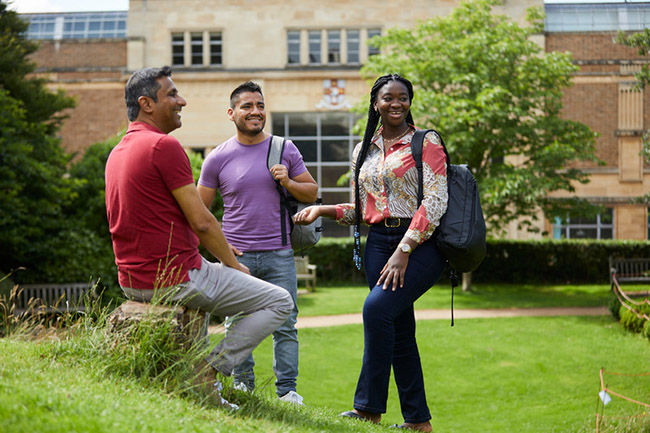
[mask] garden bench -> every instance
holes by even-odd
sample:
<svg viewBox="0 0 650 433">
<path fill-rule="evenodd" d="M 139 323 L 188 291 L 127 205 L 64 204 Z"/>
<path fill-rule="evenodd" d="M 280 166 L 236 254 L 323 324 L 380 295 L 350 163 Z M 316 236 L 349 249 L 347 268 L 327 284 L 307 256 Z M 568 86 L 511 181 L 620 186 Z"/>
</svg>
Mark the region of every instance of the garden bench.
<svg viewBox="0 0 650 433">
<path fill-rule="evenodd" d="M 637 284 L 650 283 L 650 258 L 623 258 L 610 256 L 609 258 L 610 282 L 613 290 L 616 284 L 627 283 Z M 636 295 L 647 295 L 648 291 L 632 293 L 630 293 Z"/>
<path fill-rule="evenodd" d="M 86 306 L 85 301 L 90 298 L 95 298 L 95 293 L 94 289 L 95 285 L 92 281 L 88 283 L 41 284 L 32 284 L 24 285 L 19 287 L 13 300 L 14 315 L 20 315 L 26 312 L 46 313 L 67 312 L 80 312 L 85 311 Z"/>
<path fill-rule="evenodd" d="M 297 276 L 297 282 L 304 281 L 306 288 L 310 291 L 315 291 L 316 287 L 316 273 L 317 265 L 309 263 L 309 257 L 307 256 L 302 257 L 294 256 L 295 263 Z"/>
</svg>

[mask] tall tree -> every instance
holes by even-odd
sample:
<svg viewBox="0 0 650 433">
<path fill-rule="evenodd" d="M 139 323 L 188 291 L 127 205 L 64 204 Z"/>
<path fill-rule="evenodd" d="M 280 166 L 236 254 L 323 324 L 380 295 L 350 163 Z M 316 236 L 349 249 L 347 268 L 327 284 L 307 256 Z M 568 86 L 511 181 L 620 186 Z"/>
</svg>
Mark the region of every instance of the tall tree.
<svg viewBox="0 0 650 433">
<path fill-rule="evenodd" d="M 28 23 L 19 17 L 17 13 L 8 9 L 6 1 L 2 0 L 0 4 L 0 87 L 6 90 L 11 97 L 22 102 L 23 106 L 26 111 L 27 120 L 46 124 L 48 133 L 54 132 L 59 126 L 64 117 L 61 113 L 64 109 L 74 107 L 74 100 L 68 97 L 60 90 L 55 93 L 50 92 L 45 86 L 45 79 L 27 76 L 35 71 L 37 65 L 27 57 L 38 49 L 38 44 L 27 39 L 25 33 L 28 27 Z"/>
<path fill-rule="evenodd" d="M 617 43 L 630 47 L 637 48 L 639 56 L 647 56 L 650 52 L 650 29 L 646 28 L 641 32 L 636 32 L 631 34 L 627 34 L 623 32 L 619 32 L 616 39 Z M 643 91 L 650 82 L 650 66 L 645 64 L 635 76 L 638 81 L 638 87 Z M 643 142 L 642 155 L 646 162 L 650 164 L 650 132 L 646 131 L 643 137 Z M 650 205 L 650 193 L 647 194 L 633 201 L 644 203 Z"/>
<path fill-rule="evenodd" d="M 35 65 L 26 57 L 36 49 L 36 45 L 26 39 L 25 32 L 27 24 L 19 18 L 15 12 L 7 10 L 7 4 L 0 0 L 0 246 L 0 271 L 7 273 L 19 267 L 27 268 L 26 272 L 16 275 L 17 279 L 41 278 L 37 274 L 49 266 L 64 267 L 67 258 L 58 256 L 64 244 L 71 248 L 74 244 L 67 235 L 75 228 L 65 215 L 65 206 L 74 195 L 75 182 L 65 176 L 67 165 L 70 159 L 63 151 L 55 134 L 61 120 L 60 110 L 73 106 L 73 101 L 59 93 L 51 93 L 45 88 L 43 80 L 30 78 L 27 74 L 34 71 Z"/>
<path fill-rule="evenodd" d="M 512 22 L 509 17 L 495 14 L 492 8 L 504 2 L 496 0 L 469 0 L 463 2 L 448 16 L 429 19 L 418 23 L 412 28 L 395 28 L 371 42 L 381 48 L 381 54 L 371 57 L 362 71 L 368 77 L 389 73 L 399 73 L 413 82 L 415 89 L 413 108 L 417 126 L 437 128 L 445 140 L 453 163 L 468 163 L 479 183 L 482 203 L 488 227 L 497 235 L 513 220 L 532 232 L 540 207 L 548 217 L 564 215 L 567 210 L 581 204 L 588 208 L 586 203 L 576 198 L 568 200 L 554 200 L 548 197 L 549 192 L 560 190 L 574 192 L 573 182 L 588 183 L 588 175 L 576 168 L 575 163 L 584 160 L 597 162 L 595 155 L 595 134 L 586 125 L 561 118 L 562 90 L 571 85 L 571 77 L 576 69 L 569 54 L 554 52 L 546 53 L 531 37 L 543 30 L 543 12 L 538 8 L 529 10 L 525 27 Z"/>
</svg>

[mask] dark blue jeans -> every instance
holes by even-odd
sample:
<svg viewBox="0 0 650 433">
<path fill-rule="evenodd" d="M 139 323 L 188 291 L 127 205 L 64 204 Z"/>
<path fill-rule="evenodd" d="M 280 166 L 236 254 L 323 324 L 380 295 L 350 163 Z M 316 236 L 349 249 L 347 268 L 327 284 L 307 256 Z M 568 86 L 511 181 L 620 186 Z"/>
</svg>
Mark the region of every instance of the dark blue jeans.
<svg viewBox="0 0 650 433">
<path fill-rule="evenodd" d="M 395 250 L 408 227 L 389 228 L 379 224 L 371 227 L 366 244 L 364 256 L 366 275 L 370 290 L 363 307 L 364 337 L 364 350 L 363 363 L 354 399 L 354 408 L 373 413 L 385 413 L 392 364 L 400 401 L 401 409 L 405 422 L 419 423 L 428 421 L 431 417 L 426 400 L 422 370 L 415 334 L 414 302 L 432 286 L 437 282 L 444 269 L 444 259 L 433 241 L 428 241 L 418 246 L 410 255 L 405 277 L 404 286 L 394 291 L 376 285 L 381 270 Z"/>
</svg>

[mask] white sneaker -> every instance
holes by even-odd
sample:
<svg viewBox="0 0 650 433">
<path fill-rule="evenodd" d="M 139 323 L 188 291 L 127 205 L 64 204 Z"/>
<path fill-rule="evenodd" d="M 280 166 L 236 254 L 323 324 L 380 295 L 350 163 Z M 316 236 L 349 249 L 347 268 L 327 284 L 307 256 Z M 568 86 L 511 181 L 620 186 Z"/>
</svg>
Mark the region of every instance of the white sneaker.
<svg viewBox="0 0 650 433">
<path fill-rule="evenodd" d="M 234 383 L 233 388 L 233 389 L 238 390 L 244 392 L 249 392 L 249 390 L 246 384 L 242 382 L 241 382 Z"/>
<path fill-rule="evenodd" d="M 298 394 L 298 393 L 294 391 L 291 391 L 281 397 L 279 397 L 279 400 L 287 402 L 298 405 L 304 405 L 303 402 L 303 397 Z"/>
<path fill-rule="evenodd" d="M 214 389 L 216 396 L 217 403 L 221 406 L 225 408 L 236 412 L 240 407 L 236 404 L 228 402 L 225 398 L 222 397 L 221 393 L 223 389 L 222 383 L 218 379 L 214 385 Z"/>
</svg>

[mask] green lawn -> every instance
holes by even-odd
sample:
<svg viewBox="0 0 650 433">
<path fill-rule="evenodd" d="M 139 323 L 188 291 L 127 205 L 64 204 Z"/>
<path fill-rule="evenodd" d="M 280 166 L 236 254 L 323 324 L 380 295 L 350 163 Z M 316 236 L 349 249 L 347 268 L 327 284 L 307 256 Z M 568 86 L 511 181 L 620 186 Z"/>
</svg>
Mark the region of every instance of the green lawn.
<svg viewBox="0 0 650 433">
<path fill-rule="evenodd" d="M 380 427 L 339 418 L 335 414 L 351 408 L 363 349 L 362 325 L 300 329 L 301 356 L 298 389 L 307 404 L 303 409 L 277 403 L 274 394 L 270 337 L 255 350 L 258 389 L 252 396 L 229 391 L 243 407 L 236 415 L 208 406 L 168 388 L 162 383 L 138 379 L 127 373 L 110 373 L 102 356 L 97 354 L 97 332 L 91 328 L 92 339 L 71 343 L 54 339 L 36 343 L 16 338 L 0 339 L 0 431 L 4 433 L 41 432 L 63 433 L 72 432 L 266 432 L 390 432 L 386 425 L 402 422 L 395 388 L 392 384 L 387 413 Z M 527 317 L 484 319 L 457 319 L 453 328 L 447 320 L 418 322 L 418 338 L 434 432 L 594 432 L 599 388 L 599 370 L 636 374 L 650 372 L 650 341 L 626 331 L 609 316 L 596 317 Z M 473 294 L 456 291 L 455 308 L 490 308 L 604 305 L 609 295 L 609 286 L 555 286 L 475 285 Z M 320 288 L 317 293 L 299 296 L 300 315 L 317 315 L 359 311 L 368 289 L 361 287 Z M 650 377 L 607 376 L 607 384 L 613 390 L 645 403 L 650 401 Z M 415 306 L 419 308 L 449 308 L 449 287 L 432 288 Z M 615 397 L 603 413 L 610 417 L 640 414 L 638 407 Z M 608 432 L 639 432 L 639 424 L 629 429 L 607 430 Z"/>
<path fill-rule="evenodd" d="M 488 319 L 460 319 L 452 329 L 447 321 L 422 321 L 418 323 L 418 341 L 424 369 L 428 401 L 432 411 L 434 432 L 519 432 L 562 432 L 593 431 L 599 387 L 599 371 L 602 366 L 608 371 L 630 373 L 650 372 L 650 343 L 641 337 L 624 331 L 609 317 L 563 317 Z M 363 347 L 361 324 L 340 327 L 305 329 L 299 331 L 301 350 L 299 389 L 307 404 L 330 408 L 337 412 L 351 409 L 356 382 L 359 372 Z M 257 365 L 256 372 L 265 394 L 274 391 L 270 340 L 266 340 L 254 353 Z M 650 402 L 650 377 L 630 381 L 614 377 L 622 385 L 611 388 L 645 402 Z M 385 424 L 402 423 L 395 388 L 392 384 Z M 606 407 L 605 414 L 613 416 L 638 412 L 637 407 L 616 399 Z"/>
<path fill-rule="evenodd" d="M 471 292 L 464 292 L 457 287 L 454 291 L 454 307 L 459 309 L 494 308 L 568 307 L 589 307 L 606 305 L 610 292 L 609 285 L 572 285 L 568 286 L 548 285 L 541 285 L 475 284 Z M 361 312 L 364 300 L 368 292 L 368 288 L 359 286 L 343 286 L 341 287 L 323 287 L 314 292 L 300 295 L 298 299 L 299 314 L 303 316 L 326 315 Z M 450 309 L 451 299 L 451 289 L 449 283 L 430 288 L 415 304 L 416 309 Z"/>
</svg>

